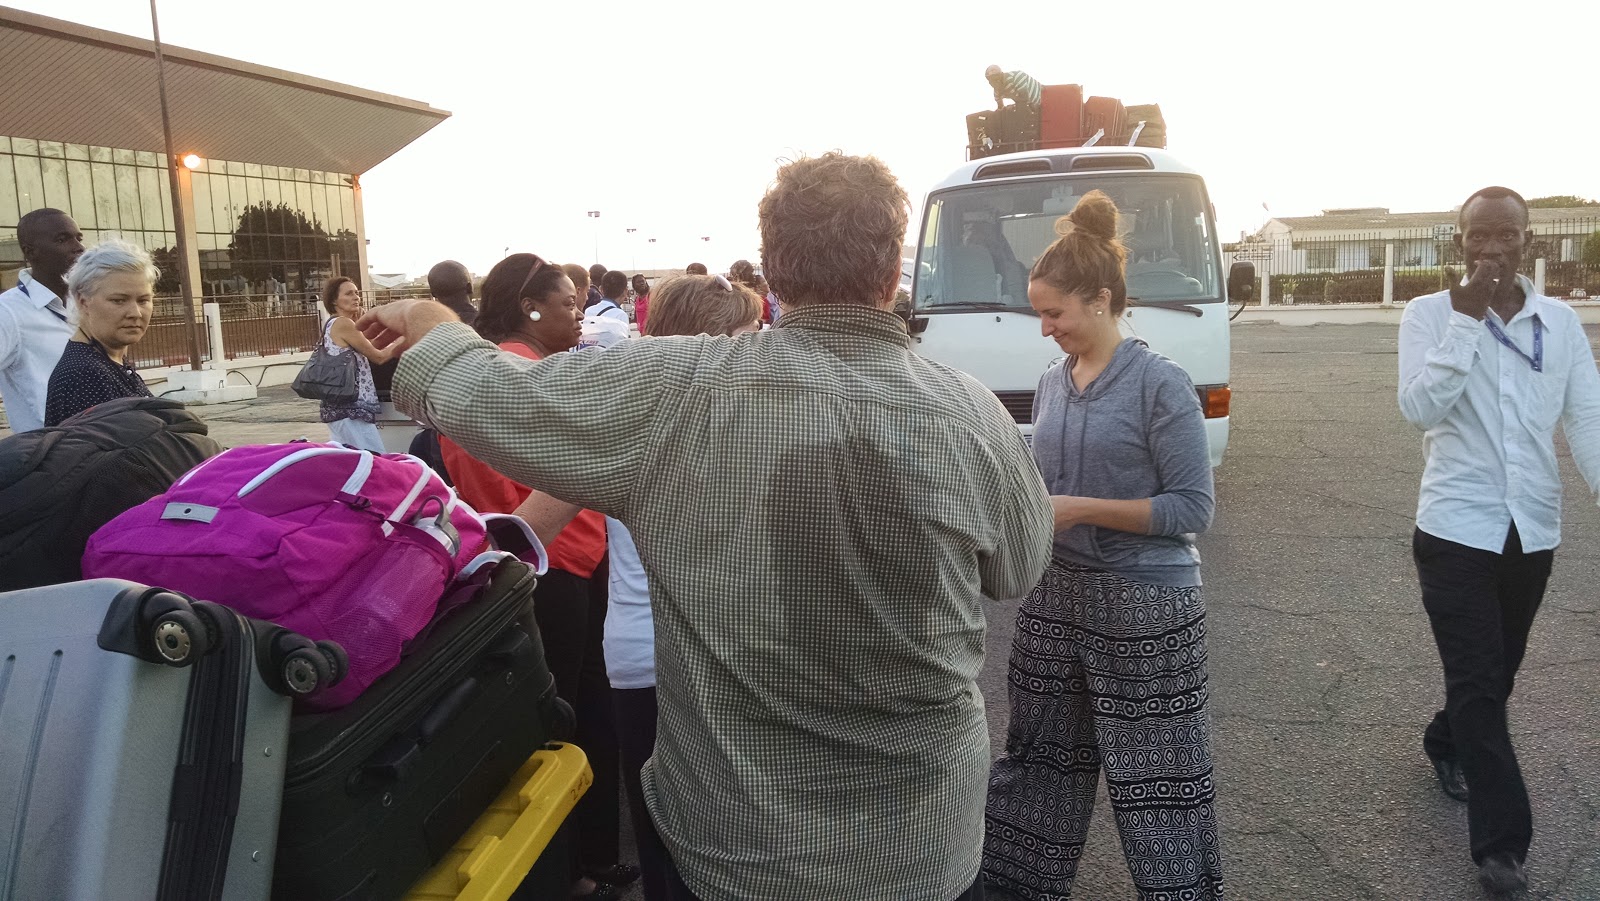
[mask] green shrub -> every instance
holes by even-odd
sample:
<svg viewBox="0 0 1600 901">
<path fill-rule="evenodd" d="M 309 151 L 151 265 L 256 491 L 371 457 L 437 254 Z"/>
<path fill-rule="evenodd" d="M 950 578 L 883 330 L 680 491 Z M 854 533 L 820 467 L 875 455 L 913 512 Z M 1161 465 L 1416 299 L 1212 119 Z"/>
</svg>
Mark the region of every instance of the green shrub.
<svg viewBox="0 0 1600 901">
<path fill-rule="evenodd" d="M 1592 267 L 1600 267 L 1600 231 L 1596 231 L 1587 237 L 1583 244 L 1580 256 L 1581 261 L 1585 264 Z"/>
<path fill-rule="evenodd" d="M 1280 275 L 1273 278 L 1274 301 L 1281 302 L 1285 295 L 1293 295 L 1295 303 L 1380 303 L 1383 297 L 1384 269 L 1374 268 L 1334 273 L 1317 272 Z M 1430 269 L 1396 270 L 1394 277 L 1394 301 L 1401 302 L 1442 290 L 1448 283 L 1450 269 Z"/>
</svg>

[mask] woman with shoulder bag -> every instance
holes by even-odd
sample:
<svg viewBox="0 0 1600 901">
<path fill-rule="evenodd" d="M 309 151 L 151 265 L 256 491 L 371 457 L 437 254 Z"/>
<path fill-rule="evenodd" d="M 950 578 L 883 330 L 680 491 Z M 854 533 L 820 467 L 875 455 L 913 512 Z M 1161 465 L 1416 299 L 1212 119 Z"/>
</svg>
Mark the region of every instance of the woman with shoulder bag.
<svg viewBox="0 0 1600 901">
<path fill-rule="evenodd" d="M 376 348 L 355 324 L 364 311 L 360 287 L 350 278 L 341 276 L 329 280 L 323 287 L 323 306 L 332 317 L 323 325 L 322 344 L 324 352 L 335 357 L 344 353 L 357 353 L 357 390 L 355 399 L 348 403 L 321 402 L 320 420 L 328 425 L 331 441 L 379 453 L 384 452 L 381 436 L 375 424 L 380 407 L 372 374 L 372 364 L 381 364 L 393 358 L 398 347 Z"/>
</svg>

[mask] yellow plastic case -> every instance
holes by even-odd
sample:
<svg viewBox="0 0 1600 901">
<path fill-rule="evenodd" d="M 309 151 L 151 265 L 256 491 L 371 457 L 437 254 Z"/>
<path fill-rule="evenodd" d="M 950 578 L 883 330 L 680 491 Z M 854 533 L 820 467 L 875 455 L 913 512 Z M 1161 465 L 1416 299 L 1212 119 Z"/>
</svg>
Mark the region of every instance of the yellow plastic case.
<svg viewBox="0 0 1600 901">
<path fill-rule="evenodd" d="M 507 901 L 537 860 L 577 802 L 593 782 L 592 771 L 583 750 L 572 744 L 553 744 L 535 753 L 516 773 L 508 785 L 452 848 L 405 896 L 405 901 Z"/>
</svg>

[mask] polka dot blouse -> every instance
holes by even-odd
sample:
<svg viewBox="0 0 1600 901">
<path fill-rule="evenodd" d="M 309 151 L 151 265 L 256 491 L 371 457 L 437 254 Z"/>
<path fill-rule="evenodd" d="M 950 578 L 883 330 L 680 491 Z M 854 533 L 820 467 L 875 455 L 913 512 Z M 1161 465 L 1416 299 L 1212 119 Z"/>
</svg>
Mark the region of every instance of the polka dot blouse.
<svg viewBox="0 0 1600 901">
<path fill-rule="evenodd" d="M 140 376 L 132 367 L 113 361 L 99 344 L 69 340 L 52 374 L 48 385 L 45 416 L 45 427 L 56 426 L 65 420 L 98 404 L 120 397 L 152 396 Z"/>
</svg>

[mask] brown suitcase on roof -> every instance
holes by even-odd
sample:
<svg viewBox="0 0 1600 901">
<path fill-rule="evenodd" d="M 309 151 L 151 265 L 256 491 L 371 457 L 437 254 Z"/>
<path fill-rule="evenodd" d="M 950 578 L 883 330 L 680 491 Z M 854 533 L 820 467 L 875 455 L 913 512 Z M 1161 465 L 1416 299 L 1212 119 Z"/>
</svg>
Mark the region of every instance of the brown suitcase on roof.
<svg viewBox="0 0 1600 901">
<path fill-rule="evenodd" d="M 1082 142 L 1083 94 L 1081 85 L 1046 85 L 1041 88 L 1041 109 L 1040 144 L 1044 149 L 1076 146 Z"/>
</svg>

